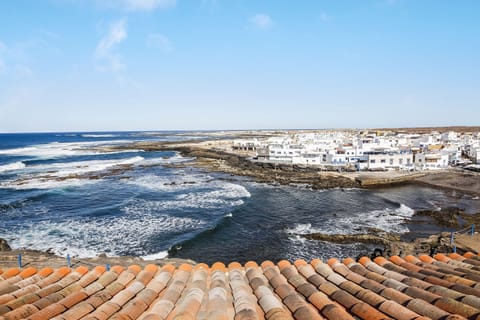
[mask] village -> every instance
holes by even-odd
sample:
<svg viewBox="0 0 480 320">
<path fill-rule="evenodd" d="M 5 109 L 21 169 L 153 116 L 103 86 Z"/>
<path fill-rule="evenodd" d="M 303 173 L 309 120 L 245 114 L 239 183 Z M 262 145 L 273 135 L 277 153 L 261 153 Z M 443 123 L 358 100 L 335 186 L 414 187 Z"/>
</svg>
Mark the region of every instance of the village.
<svg viewBox="0 0 480 320">
<path fill-rule="evenodd" d="M 236 151 L 245 151 L 250 153 L 252 161 L 297 165 L 314 166 L 322 167 L 328 170 L 383 171 L 391 170 L 402 171 L 417 171 L 446 169 L 450 167 L 459 166 L 475 171 L 480 169 L 480 132 L 461 132 L 451 131 L 443 132 L 417 133 L 388 131 L 336 130 L 319 130 L 317 131 L 293 131 L 278 135 L 262 138 L 238 139 L 233 141 L 232 149 Z"/>
</svg>

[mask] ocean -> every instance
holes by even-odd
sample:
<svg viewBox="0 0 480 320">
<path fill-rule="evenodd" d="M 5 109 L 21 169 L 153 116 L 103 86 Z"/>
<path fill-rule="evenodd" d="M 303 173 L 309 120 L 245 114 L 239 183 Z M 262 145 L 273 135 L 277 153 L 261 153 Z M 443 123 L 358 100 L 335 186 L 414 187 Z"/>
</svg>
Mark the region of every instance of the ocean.
<svg viewBox="0 0 480 320">
<path fill-rule="evenodd" d="M 374 190 L 351 189 L 312 190 L 306 185 L 283 186 L 257 183 L 248 178 L 208 172 L 190 165 L 193 159 L 185 158 L 175 152 L 146 152 L 139 150 L 105 151 L 102 147 L 138 141 L 176 141 L 205 138 L 205 134 L 194 132 L 103 132 L 90 133 L 0 134 L 0 238 L 5 238 L 13 248 L 25 248 L 49 251 L 62 256 L 91 257 L 104 253 L 110 256 L 134 255 L 149 259 L 169 257 L 187 258 L 206 263 L 240 261 L 238 262 L 305 258 L 355 257 L 373 252 L 374 247 L 363 244 L 335 244 L 305 239 L 300 235 L 315 232 L 351 234 L 365 232 L 374 227 L 393 232 L 407 232 L 412 229 L 431 232 L 443 230 L 434 226 L 419 227 L 408 222 L 416 210 L 457 206 L 469 212 L 480 212 L 480 203 L 478 199 L 448 191 L 410 185 Z"/>
</svg>

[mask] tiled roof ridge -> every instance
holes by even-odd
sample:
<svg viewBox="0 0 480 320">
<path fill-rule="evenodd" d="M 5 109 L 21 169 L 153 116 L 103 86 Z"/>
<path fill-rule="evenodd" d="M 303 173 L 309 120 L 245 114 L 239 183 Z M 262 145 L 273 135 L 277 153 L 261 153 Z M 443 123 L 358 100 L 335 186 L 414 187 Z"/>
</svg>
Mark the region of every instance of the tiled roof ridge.
<svg viewBox="0 0 480 320">
<path fill-rule="evenodd" d="M 309 262 L 301 259 L 292 262 L 285 260 L 277 262 L 263 261 L 260 265 L 252 261 L 242 264 L 235 262 L 226 265 L 218 261 L 210 266 L 202 263 L 194 265 L 184 263 L 177 267 L 171 264 L 160 266 L 150 264 L 143 268 L 137 265 L 108 267 L 104 266 L 70 268 L 66 267 L 37 269 L 33 267 L 0 269 L 0 319 L 64 319 L 89 319 L 93 320 L 114 319 L 168 320 L 173 319 L 268 319 L 282 320 L 291 319 L 399 319 L 403 320 L 442 319 L 480 319 L 480 255 L 468 251 L 463 255 L 455 254 L 437 254 L 432 257 L 426 255 L 399 257 L 378 257 L 372 260 L 365 256 L 356 261 L 350 258 L 340 261 L 334 258 L 324 261 L 316 258 Z"/>
</svg>

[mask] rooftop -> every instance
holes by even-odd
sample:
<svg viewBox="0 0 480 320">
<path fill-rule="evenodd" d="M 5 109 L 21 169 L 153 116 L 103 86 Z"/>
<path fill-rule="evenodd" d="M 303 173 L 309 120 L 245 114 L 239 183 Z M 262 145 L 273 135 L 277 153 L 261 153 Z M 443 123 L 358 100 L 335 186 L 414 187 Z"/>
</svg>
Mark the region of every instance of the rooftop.
<svg viewBox="0 0 480 320">
<path fill-rule="evenodd" d="M 102 265 L 90 269 L 84 266 L 73 269 L 66 267 L 37 269 L 33 267 L 0 269 L 0 319 L 146 319 L 306 319 L 471 319 L 480 319 L 480 255 L 467 253 L 463 256 L 456 254 L 438 254 L 433 257 L 427 255 L 370 259 L 364 256 L 358 262 L 349 258 L 342 261 L 332 258 L 326 262 L 316 259 L 309 263 L 300 259 L 292 263 L 284 260 L 275 264 L 267 260 L 260 264 L 248 262 L 244 265 L 234 262 L 227 266 L 219 262 L 210 266 L 201 263 L 196 265 L 184 264 L 177 267 L 170 264 L 161 267 L 152 264 L 142 267 L 133 264 L 127 268 L 115 266 L 108 270 Z"/>
</svg>

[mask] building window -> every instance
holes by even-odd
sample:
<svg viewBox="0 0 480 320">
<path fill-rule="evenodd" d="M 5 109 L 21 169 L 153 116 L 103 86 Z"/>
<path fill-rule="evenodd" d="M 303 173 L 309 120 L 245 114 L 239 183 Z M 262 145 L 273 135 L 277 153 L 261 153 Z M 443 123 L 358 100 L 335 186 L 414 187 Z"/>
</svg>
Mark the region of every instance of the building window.
<svg viewBox="0 0 480 320">
<path fill-rule="evenodd" d="M 402 165 L 403 163 L 403 159 L 399 159 L 399 164 Z"/>
<path fill-rule="evenodd" d="M 393 165 L 394 161 L 391 157 L 390 161 L 390 165 Z"/>
<path fill-rule="evenodd" d="M 381 159 L 381 163 L 386 163 L 386 160 L 385 159 Z"/>
<path fill-rule="evenodd" d="M 375 162 L 375 160 L 373 159 L 369 161 L 371 162 L 370 163 L 374 164 Z"/>
</svg>

